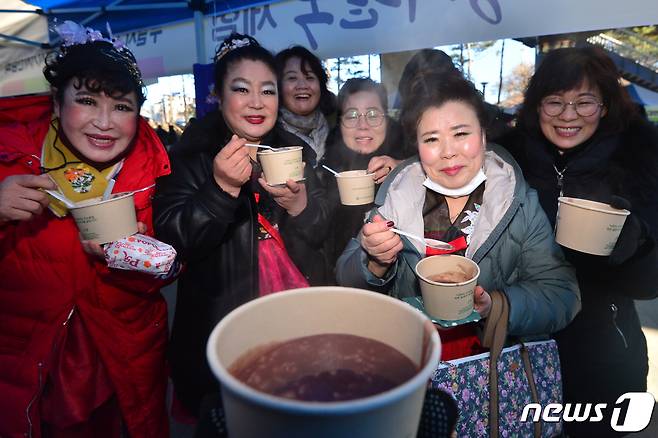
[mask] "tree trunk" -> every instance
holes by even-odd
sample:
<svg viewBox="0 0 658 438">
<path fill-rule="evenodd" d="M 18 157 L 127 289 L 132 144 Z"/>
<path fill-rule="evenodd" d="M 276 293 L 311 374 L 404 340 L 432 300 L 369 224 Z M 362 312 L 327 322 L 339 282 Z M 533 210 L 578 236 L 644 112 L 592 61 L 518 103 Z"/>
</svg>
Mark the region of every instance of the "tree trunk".
<svg viewBox="0 0 658 438">
<path fill-rule="evenodd" d="M 505 41 L 503 38 L 500 57 L 500 61 L 499 80 L 499 87 L 498 91 L 497 104 L 500 104 L 501 100 L 501 96 L 503 85 L 503 63 L 504 55 Z"/>
</svg>

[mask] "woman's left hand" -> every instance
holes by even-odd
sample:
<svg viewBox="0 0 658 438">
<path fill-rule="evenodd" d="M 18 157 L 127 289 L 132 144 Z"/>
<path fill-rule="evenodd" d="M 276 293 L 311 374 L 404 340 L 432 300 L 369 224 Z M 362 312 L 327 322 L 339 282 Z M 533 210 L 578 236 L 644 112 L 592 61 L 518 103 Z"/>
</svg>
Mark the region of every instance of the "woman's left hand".
<svg viewBox="0 0 658 438">
<path fill-rule="evenodd" d="M 290 216 L 298 216 L 306 208 L 307 202 L 307 195 L 305 183 L 299 183 L 289 179 L 284 187 L 275 187 L 269 186 L 265 180 L 261 176 L 258 180 L 260 184 L 273 198 L 278 205 L 285 209 Z"/>
<path fill-rule="evenodd" d="M 374 173 L 373 178 L 376 184 L 380 184 L 392 170 L 394 168 L 402 161 L 396 160 L 389 156 L 385 155 L 376 156 L 371 159 L 367 167 L 367 173 Z"/>
<path fill-rule="evenodd" d="M 491 309 L 492 304 L 492 300 L 490 295 L 479 285 L 475 287 L 474 296 L 474 309 L 480 314 L 482 318 L 486 318 L 489 314 Z"/>
<path fill-rule="evenodd" d="M 80 234 L 81 243 L 83 248 L 84 252 L 93 257 L 103 260 L 105 260 L 105 256 L 104 251 L 101 245 L 91 240 L 82 240 L 82 235 Z M 137 222 L 138 233 L 143 234 L 147 232 L 147 225 L 141 222 Z"/>
</svg>

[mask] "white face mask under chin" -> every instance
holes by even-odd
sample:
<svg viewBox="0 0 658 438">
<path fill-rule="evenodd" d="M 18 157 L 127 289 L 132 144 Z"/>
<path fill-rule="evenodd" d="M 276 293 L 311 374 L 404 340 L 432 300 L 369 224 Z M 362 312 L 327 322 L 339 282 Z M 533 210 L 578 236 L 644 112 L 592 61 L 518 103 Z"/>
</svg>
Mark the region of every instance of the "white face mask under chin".
<svg viewBox="0 0 658 438">
<path fill-rule="evenodd" d="M 427 188 L 435 192 L 449 197 L 456 198 L 469 195 L 487 179 L 482 169 L 480 169 L 478 173 L 472 178 L 470 182 L 460 188 L 454 189 L 447 188 L 433 181 L 428 176 L 423 184 Z"/>
</svg>

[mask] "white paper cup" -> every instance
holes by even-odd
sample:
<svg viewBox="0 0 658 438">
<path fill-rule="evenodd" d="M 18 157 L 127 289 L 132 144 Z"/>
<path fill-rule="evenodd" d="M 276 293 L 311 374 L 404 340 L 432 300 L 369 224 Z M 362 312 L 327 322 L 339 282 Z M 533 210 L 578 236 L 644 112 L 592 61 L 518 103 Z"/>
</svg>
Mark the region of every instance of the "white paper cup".
<svg viewBox="0 0 658 438">
<path fill-rule="evenodd" d="M 303 177 L 302 146 L 291 146 L 279 148 L 275 150 L 259 150 L 257 154 L 262 167 L 266 182 L 271 186 L 285 184 L 287 180 L 300 181 Z"/>
<path fill-rule="evenodd" d="M 375 183 L 371 174 L 367 174 L 367 170 L 353 170 L 349 171 L 340 172 L 336 177 L 341 203 L 344 205 L 362 205 L 374 202 L 375 188 Z"/>
<path fill-rule="evenodd" d="M 624 209 L 617 209 L 607 204 L 583 199 L 564 197 L 559 197 L 558 211 L 556 221 L 556 242 L 565 247 L 589 254 L 605 256 L 612 252 L 626 219 L 630 212 Z"/>
<path fill-rule="evenodd" d="M 473 312 L 474 291 L 480 272 L 478 265 L 470 259 L 457 255 L 447 254 L 449 255 L 438 255 L 427 257 L 418 262 L 415 269 L 416 273 L 419 278 L 421 292 L 425 309 L 428 314 L 435 318 L 450 321 L 460 320 L 469 316 Z M 468 279 L 457 283 L 431 280 L 429 277 L 447 273 L 461 273 Z"/>
<path fill-rule="evenodd" d="M 120 193 L 114 195 L 108 200 L 102 201 L 97 198 L 77 203 L 77 206 L 69 209 L 82 235 L 84 240 L 92 240 L 98 244 L 102 244 L 118 240 L 138 232 L 133 193 Z"/>
<path fill-rule="evenodd" d="M 426 316 L 402 301 L 377 293 L 356 289 L 336 287 L 315 287 L 281 292 L 256 299 L 237 308 L 220 321 L 211 334 L 207 346 L 207 355 L 210 367 L 221 383 L 229 436 L 244 438 L 282 438 L 307 437 L 324 438 L 347 437 L 353 438 L 412 437 L 416 435 L 428 379 L 438 363 L 440 344 L 437 332 Z M 227 369 L 244 353 L 259 346 L 300 337 L 328 333 L 351 334 L 370 338 L 386 343 L 404 354 L 420 367 L 420 371 L 409 380 L 392 389 L 373 396 L 343 402 L 306 402 L 277 397 L 253 389 L 232 376 Z"/>
</svg>

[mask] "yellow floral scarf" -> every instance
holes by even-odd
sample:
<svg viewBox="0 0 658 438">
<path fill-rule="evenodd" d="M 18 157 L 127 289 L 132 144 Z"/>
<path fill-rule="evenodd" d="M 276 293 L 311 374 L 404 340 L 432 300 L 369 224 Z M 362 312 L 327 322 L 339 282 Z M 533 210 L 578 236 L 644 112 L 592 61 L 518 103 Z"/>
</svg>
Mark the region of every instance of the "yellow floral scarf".
<svg viewBox="0 0 658 438">
<path fill-rule="evenodd" d="M 76 202 L 102 196 L 108 184 L 109 179 L 113 178 L 121 168 L 122 161 L 101 171 L 91 165 L 83 162 L 66 147 L 57 133 L 58 129 L 58 120 L 54 118 L 44 140 L 41 162 L 43 169 L 57 185 L 61 193 L 71 201 Z M 57 217 L 64 217 L 68 212 L 66 206 L 60 201 L 51 197 L 49 207 Z"/>
</svg>

